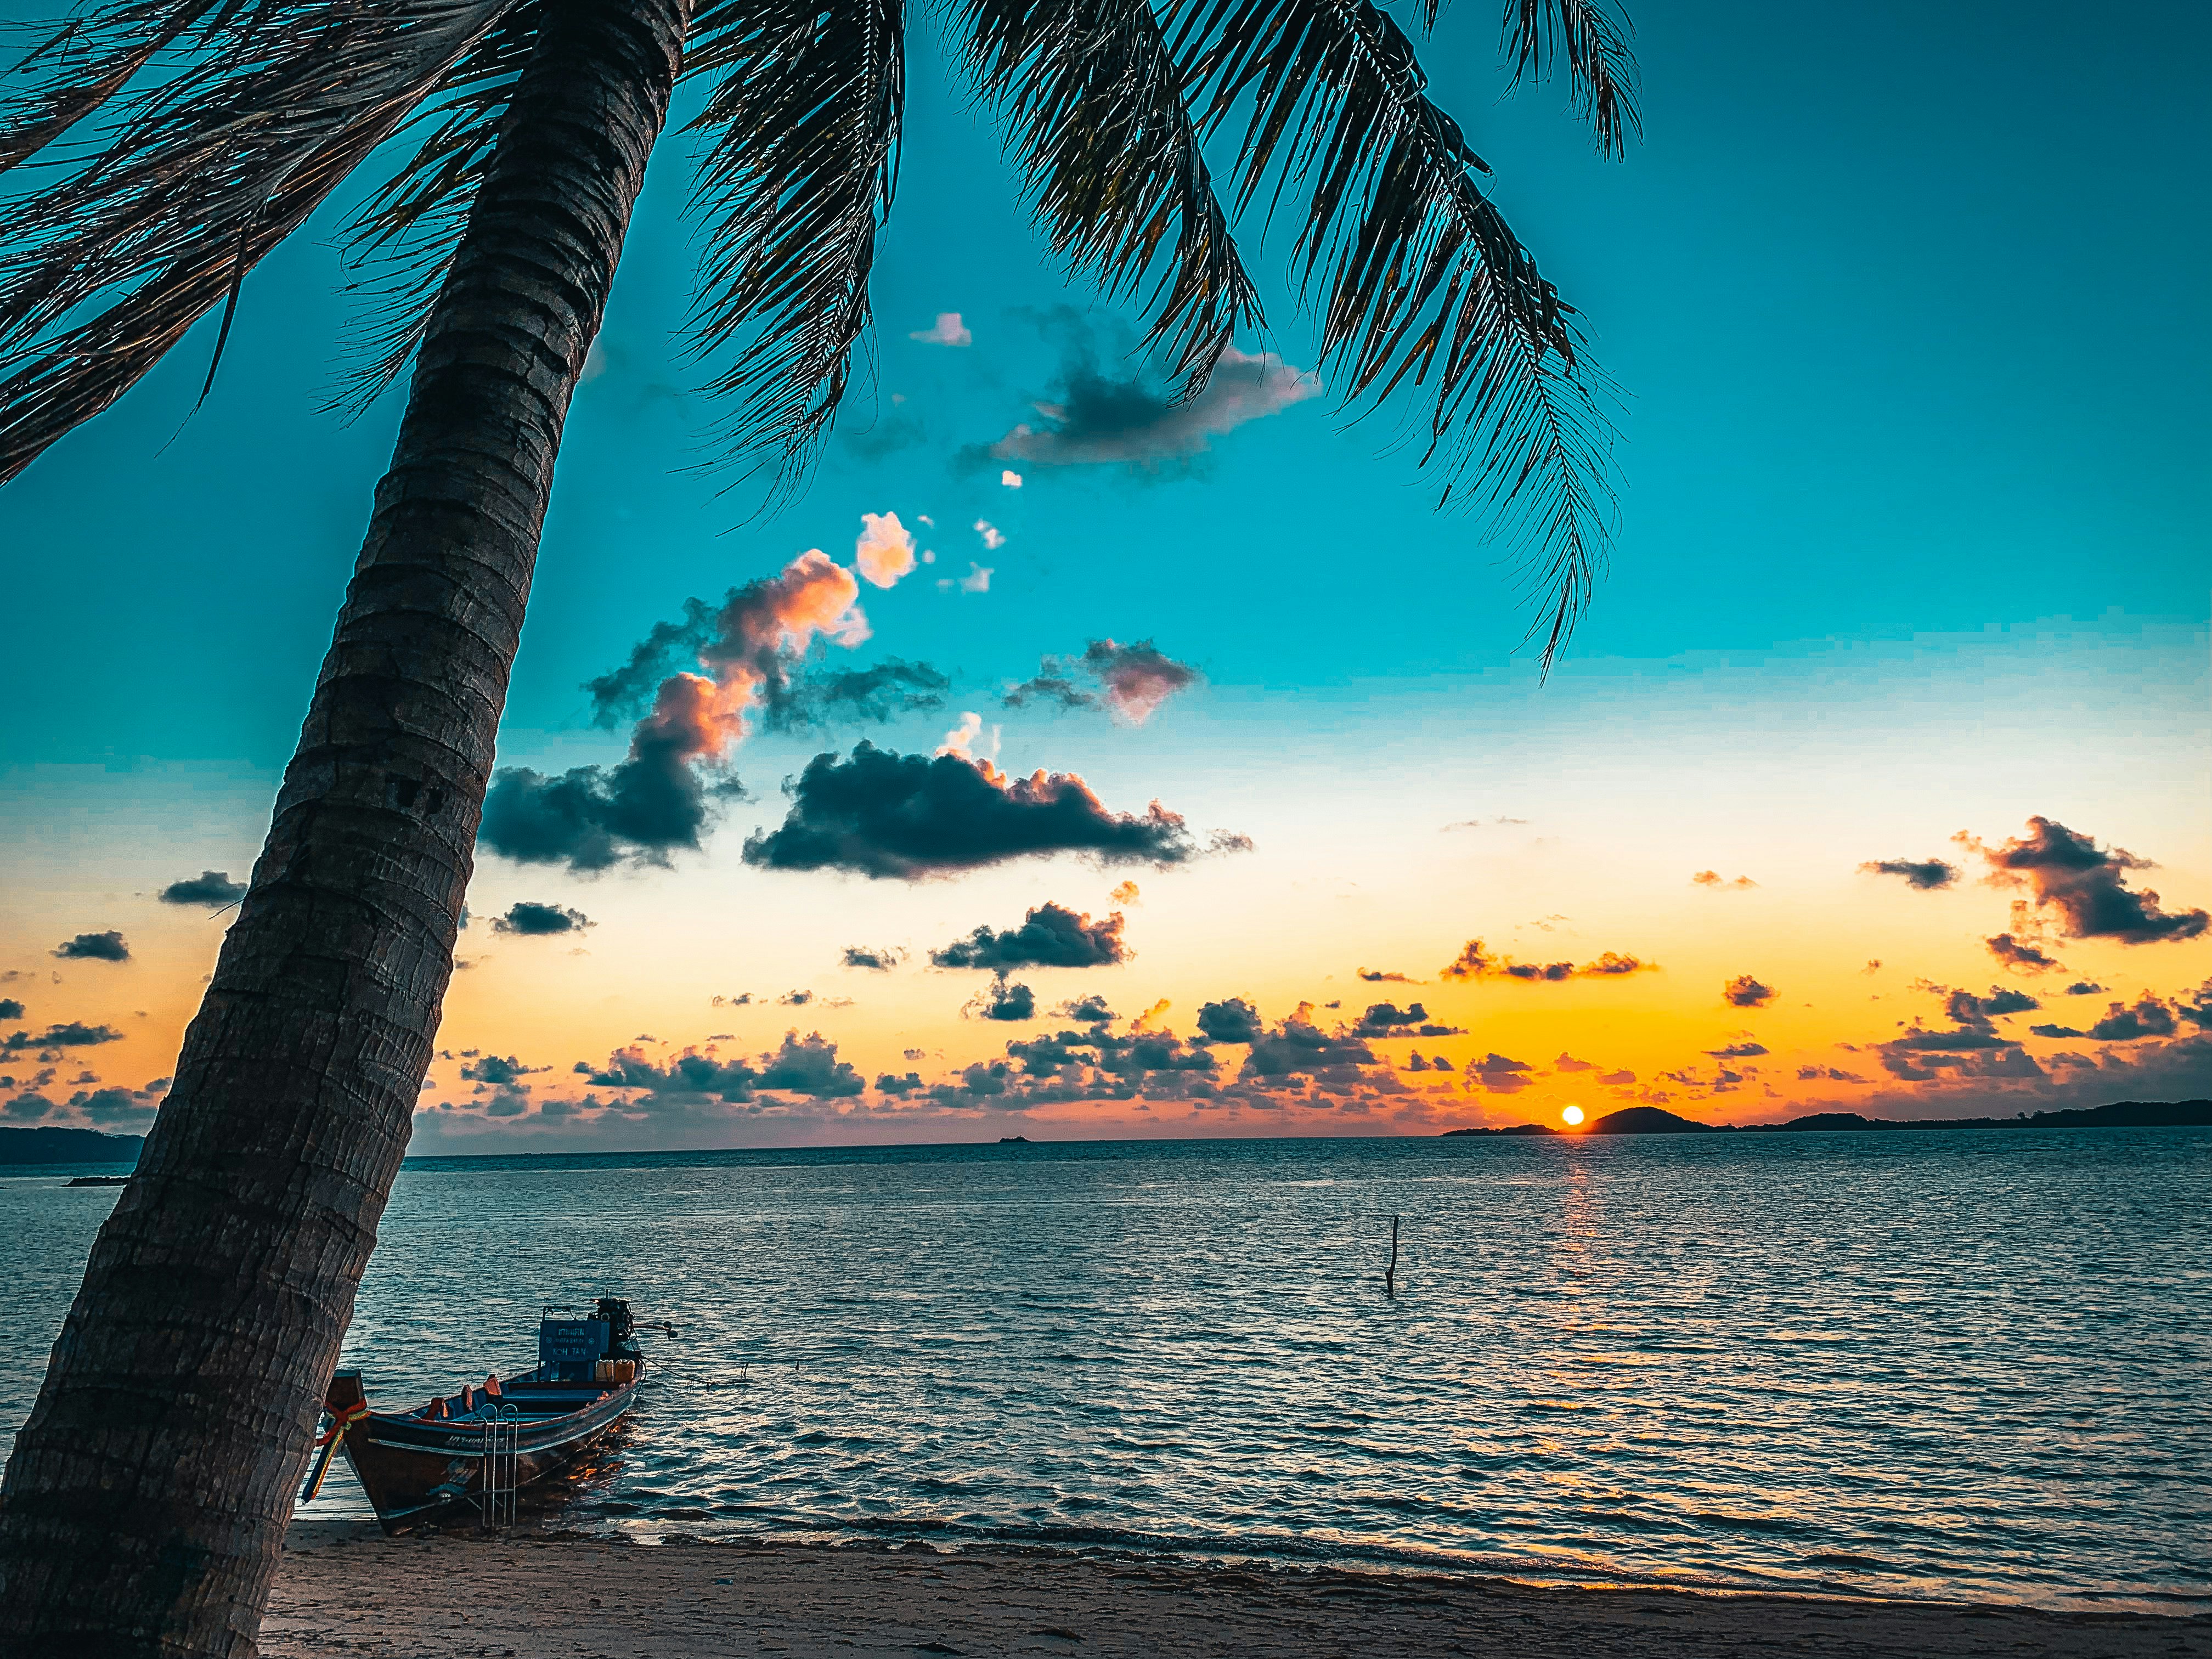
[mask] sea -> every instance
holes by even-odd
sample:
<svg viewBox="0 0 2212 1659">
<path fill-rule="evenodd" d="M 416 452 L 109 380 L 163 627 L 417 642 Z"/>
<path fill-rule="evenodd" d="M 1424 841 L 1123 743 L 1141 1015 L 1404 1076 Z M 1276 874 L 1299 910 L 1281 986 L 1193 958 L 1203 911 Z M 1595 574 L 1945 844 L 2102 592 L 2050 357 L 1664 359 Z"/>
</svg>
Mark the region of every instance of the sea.
<svg viewBox="0 0 2212 1659">
<path fill-rule="evenodd" d="M 2212 1601 L 2212 1130 L 2188 1129 L 1071 1143 L 412 1160 L 399 1176 L 344 1349 L 378 1404 L 397 1407 L 532 1363 L 540 1310 L 617 1293 L 678 1334 L 652 1335 L 641 1409 L 607 1454 L 537 1497 L 541 1524 L 631 1534 L 974 1540 L 1500 1574 L 1531 1580 L 1966 1597 L 2060 1607 L 2203 1612 Z M 46 1169 L 0 1178 L 0 1283 L 9 1285 L 15 1339 L 0 1348 L 0 1429 L 21 1424 L 113 1189 L 67 1188 Z M 367 1516 L 365 1500 L 342 1471 L 304 1516 Z M 1385 1285 L 1394 1219 L 1399 1237 L 1395 1295 Z"/>
</svg>

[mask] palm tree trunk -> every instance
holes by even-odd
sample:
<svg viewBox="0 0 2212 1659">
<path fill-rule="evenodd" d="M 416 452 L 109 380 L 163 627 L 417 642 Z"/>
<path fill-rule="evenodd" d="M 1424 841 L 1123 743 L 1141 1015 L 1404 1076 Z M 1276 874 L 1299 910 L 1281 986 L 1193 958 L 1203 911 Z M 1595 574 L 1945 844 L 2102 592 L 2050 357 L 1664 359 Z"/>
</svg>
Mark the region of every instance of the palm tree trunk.
<svg viewBox="0 0 2212 1659">
<path fill-rule="evenodd" d="M 399 437 L 264 850 L 137 1171 L 104 1229 L 0 1490 L 0 1650 L 100 1659 L 112 1656 L 250 1656 L 315 1423 L 432 1055 L 482 806 L 567 408 L 601 317 L 647 156 L 664 124 L 690 0 L 547 0 L 547 17 L 422 348 Z"/>
</svg>

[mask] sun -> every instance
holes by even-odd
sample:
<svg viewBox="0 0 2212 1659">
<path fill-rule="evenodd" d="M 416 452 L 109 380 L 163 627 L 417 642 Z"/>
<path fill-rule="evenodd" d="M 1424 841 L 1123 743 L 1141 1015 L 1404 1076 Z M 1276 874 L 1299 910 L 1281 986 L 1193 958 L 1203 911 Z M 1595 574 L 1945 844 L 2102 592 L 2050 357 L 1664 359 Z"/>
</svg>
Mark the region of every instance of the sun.
<svg viewBox="0 0 2212 1659">
<path fill-rule="evenodd" d="M 1582 1108 L 1577 1105 L 1569 1105 L 1564 1109 L 1562 1115 L 1564 1121 L 1571 1127 L 1581 1125 L 1584 1121 L 1584 1113 Z"/>
</svg>

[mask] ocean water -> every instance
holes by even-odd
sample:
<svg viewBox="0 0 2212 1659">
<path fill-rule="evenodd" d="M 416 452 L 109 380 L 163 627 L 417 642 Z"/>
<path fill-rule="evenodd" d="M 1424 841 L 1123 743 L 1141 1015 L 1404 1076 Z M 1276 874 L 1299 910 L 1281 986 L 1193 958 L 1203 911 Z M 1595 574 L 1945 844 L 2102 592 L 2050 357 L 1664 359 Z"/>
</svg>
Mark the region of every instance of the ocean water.
<svg viewBox="0 0 2212 1659">
<path fill-rule="evenodd" d="M 538 1500 L 549 1522 L 642 1533 L 868 1534 L 1087 1543 L 1400 1565 L 1448 1563 L 1536 1577 L 1965 1595 L 2056 1605 L 2212 1607 L 2212 1131 L 1953 1132 L 1606 1139 L 1124 1143 L 416 1161 L 400 1177 L 346 1347 L 378 1403 L 397 1405 L 532 1362 L 540 1304 L 617 1292 L 682 1334 L 647 1340 L 654 1369 L 635 1422 L 605 1458 Z M 64 1188 L 45 1172 L 0 1180 L 0 1281 L 10 1285 L 18 1337 L 0 1353 L 0 1426 L 21 1422 L 112 1190 Z M 356 1488 L 335 1477 L 313 1513 L 367 1513 Z M 1382 1288 L 1392 1214 L 1402 1218 L 1399 1295 Z"/>
</svg>

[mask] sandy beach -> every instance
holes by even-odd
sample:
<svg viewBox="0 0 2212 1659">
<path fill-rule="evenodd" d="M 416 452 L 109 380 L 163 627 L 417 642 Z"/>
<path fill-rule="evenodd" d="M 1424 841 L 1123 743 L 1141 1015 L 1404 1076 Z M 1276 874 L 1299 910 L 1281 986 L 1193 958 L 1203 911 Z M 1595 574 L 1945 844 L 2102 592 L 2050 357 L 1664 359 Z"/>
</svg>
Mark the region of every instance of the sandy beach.
<svg viewBox="0 0 2212 1659">
<path fill-rule="evenodd" d="M 1235 1655 L 1240 1659 L 1359 1654 L 1547 1656 L 1812 1654 L 1827 1656 L 2212 1656 L 2212 1618 L 2048 1613 L 2009 1607 L 1700 1595 L 1672 1590 L 1533 1588 L 1496 1579 L 1206 1565 L 1121 1554 L 1007 1550 L 668 1543 L 659 1547 L 571 1535 L 484 1540 L 458 1534 L 387 1540 L 367 1527 L 296 1527 L 276 1583 L 261 1649 L 271 1659 L 346 1654 L 416 1659 L 488 1655 L 493 1659 L 694 1659 L 765 1653 L 853 1659 L 860 1655 Z"/>
</svg>

